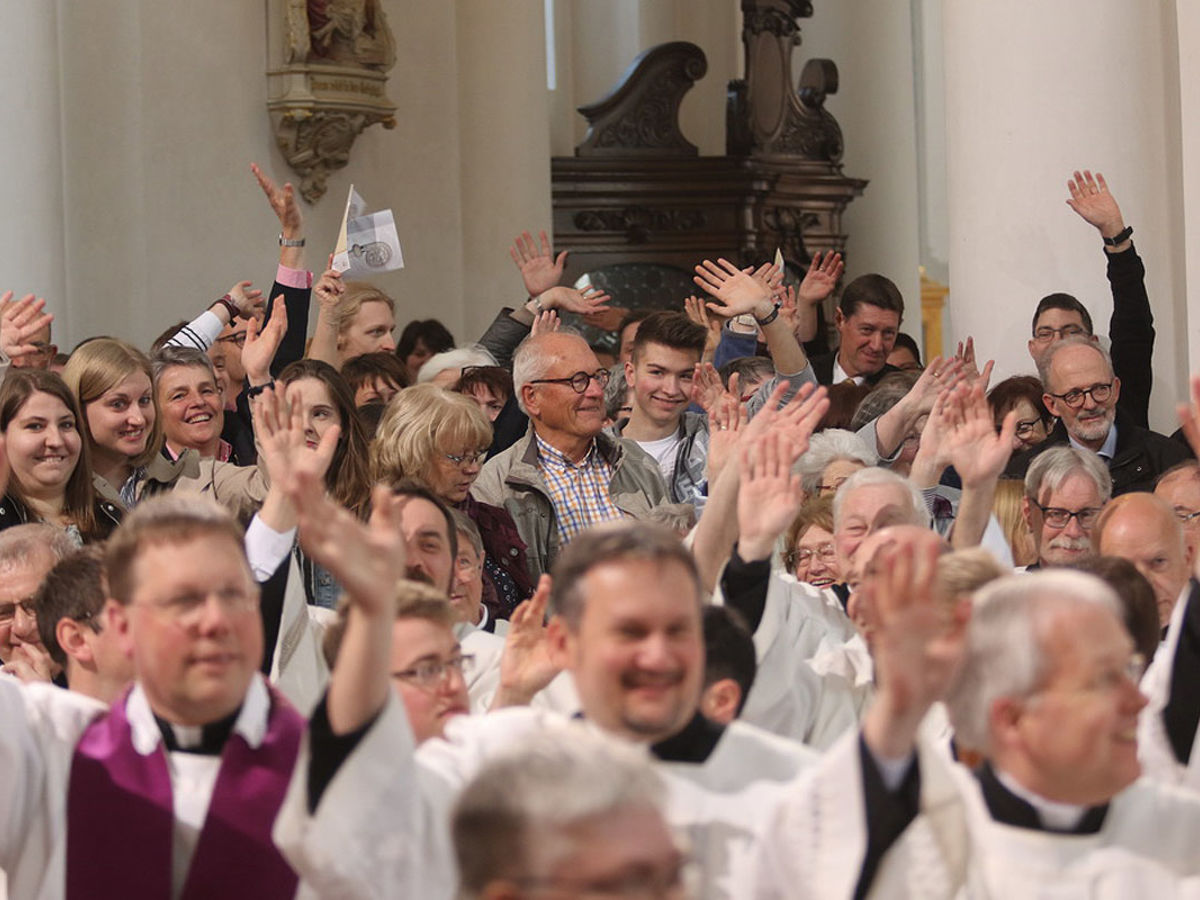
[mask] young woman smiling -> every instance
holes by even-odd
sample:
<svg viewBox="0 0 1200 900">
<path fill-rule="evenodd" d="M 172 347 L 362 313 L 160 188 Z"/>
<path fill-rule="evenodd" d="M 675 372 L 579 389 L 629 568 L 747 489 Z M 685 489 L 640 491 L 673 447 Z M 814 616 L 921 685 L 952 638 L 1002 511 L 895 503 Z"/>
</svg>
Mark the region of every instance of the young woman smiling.
<svg viewBox="0 0 1200 900">
<path fill-rule="evenodd" d="M 44 370 L 22 369 L 9 372 L 0 390 L 0 422 L 11 472 L 7 493 L 0 502 L 0 528 L 31 522 L 42 522 L 66 529 L 78 543 L 105 539 L 121 518 L 121 510 L 112 503 L 97 500 L 92 485 L 89 448 L 79 433 L 80 414 L 74 396 L 59 376 Z"/>
</svg>

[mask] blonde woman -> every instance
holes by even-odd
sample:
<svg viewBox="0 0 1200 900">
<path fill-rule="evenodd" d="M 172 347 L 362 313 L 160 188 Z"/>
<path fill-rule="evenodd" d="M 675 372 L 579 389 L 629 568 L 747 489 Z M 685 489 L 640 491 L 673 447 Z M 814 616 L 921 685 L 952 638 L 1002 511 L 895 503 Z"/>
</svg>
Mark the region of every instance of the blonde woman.
<svg viewBox="0 0 1200 900">
<path fill-rule="evenodd" d="M 313 289 L 320 305 L 316 328 L 307 356 L 328 363 L 339 371 L 347 360 L 364 354 L 378 352 L 395 352 L 395 304 L 391 297 L 368 283 L 355 281 L 343 282 L 339 273 L 331 268 L 324 273 Z"/>
<path fill-rule="evenodd" d="M 516 605 L 531 595 L 534 588 L 528 574 L 524 544 L 509 513 L 502 508 L 479 502 L 470 493 L 492 440 L 492 426 L 473 400 L 428 383 L 404 389 L 391 400 L 381 419 L 371 453 L 373 480 L 391 483 L 408 476 L 423 480 L 443 502 L 467 515 L 478 527 L 485 544 L 484 572 L 494 589 L 498 607 L 490 611 L 498 618 L 507 618 Z"/>
</svg>

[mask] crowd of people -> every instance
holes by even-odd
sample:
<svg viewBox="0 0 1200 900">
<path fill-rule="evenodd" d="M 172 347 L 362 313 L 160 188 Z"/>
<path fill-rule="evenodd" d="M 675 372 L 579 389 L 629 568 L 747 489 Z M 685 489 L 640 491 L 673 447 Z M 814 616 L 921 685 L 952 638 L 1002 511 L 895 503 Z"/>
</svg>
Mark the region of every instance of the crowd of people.
<svg viewBox="0 0 1200 900">
<path fill-rule="evenodd" d="M 303 215 L 292 189 L 251 168 L 279 223 L 279 258 L 269 292 L 242 280 L 191 320 L 170 325 L 146 352 L 118 336 L 90 336 L 64 355 L 52 341 L 53 305 L 32 295 L 0 301 L 0 857 L 8 897 L 797 898 L 1192 895 L 1200 892 L 1199 826 L 1200 590 L 1193 576 L 1200 529 L 1200 379 L 1173 435 L 1149 430 L 1154 326 L 1142 263 L 1103 176 L 1074 172 L 1067 202 L 1098 235 L 1114 303 L 1107 340 L 1096 335 L 1087 306 L 1063 292 L 1031 302 L 1030 373 L 994 383 L 971 338 L 929 361 L 901 330 L 906 300 L 882 273 L 843 282 L 841 254 L 817 253 L 804 271 L 697 259 L 694 295 L 632 310 L 599 289 L 562 284 L 567 253 L 525 232 L 509 248 L 524 301 L 502 308 L 477 340 L 460 342 L 437 320 L 411 320 L 395 338 L 401 304 L 373 285 L 307 269 Z M 825 303 L 835 303 L 836 349 L 812 353 Z M 613 336 L 594 346 L 570 322 Z"/>
</svg>

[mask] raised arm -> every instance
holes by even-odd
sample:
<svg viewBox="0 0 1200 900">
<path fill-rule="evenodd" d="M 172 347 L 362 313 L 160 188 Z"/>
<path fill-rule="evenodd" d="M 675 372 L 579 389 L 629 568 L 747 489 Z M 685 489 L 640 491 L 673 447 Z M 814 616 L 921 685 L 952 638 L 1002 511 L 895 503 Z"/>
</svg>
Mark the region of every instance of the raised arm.
<svg viewBox="0 0 1200 900">
<path fill-rule="evenodd" d="M 307 354 L 308 358 L 324 361 L 335 368 L 340 369 L 337 347 L 338 327 L 335 315 L 336 308 L 345 290 L 340 272 L 330 267 L 322 275 L 312 290 L 319 304 L 319 312 L 315 331 Z"/>
<path fill-rule="evenodd" d="M 796 293 L 793 331 L 798 341 L 810 341 L 817 335 L 817 307 L 832 294 L 844 270 L 844 264 L 841 254 L 835 251 L 828 251 L 824 254 L 817 252 L 812 258 L 809 268 Z"/>
<path fill-rule="evenodd" d="M 963 491 L 950 541 L 956 550 L 980 545 L 991 515 L 997 483 L 1011 456 L 1017 416 L 1016 409 L 1006 415 L 999 433 L 995 429 L 982 384 L 971 386 L 961 385 L 954 391 L 959 395 L 946 442 L 947 456 L 962 480 Z"/>
<path fill-rule="evenodd" d="M 289 325 L 277 354 L 272 372 L 277 374 L 283 367 L 303 357 L 307 333 L 312 277 L 305 261 L 305 243 L 303 215 L 291 182 L 280 187 L 256 165 L 252 164 L 250 168 L 279 222 L 279 263 L 271 296 L 283 294 L 288 308 Z"/>
<path fill-rule="evenodd" d="M 253 289 L 251 281 L 240 281 L 230 288 L 228 292 L 209 306 L 204 312 L 181 328 L 174 336 L 167 341 L 168 346 L 188 347 L 204 351 L 211 347 L 223 329 L 237 318 L 251 318 L 261 309 L 263 302 L 262 290 Z"/>
<path fill-rule="evenodd" d="M 39 349 L 30 342 L 34 335 L 53 321 L 54 315 L 44 312 L 46 300 L 29 294 L 16 301 L 12 301 L 13 291 L 7 291 L 0 298 L 0 382 L 12 360 L 35 352 Z"/>
</svg>

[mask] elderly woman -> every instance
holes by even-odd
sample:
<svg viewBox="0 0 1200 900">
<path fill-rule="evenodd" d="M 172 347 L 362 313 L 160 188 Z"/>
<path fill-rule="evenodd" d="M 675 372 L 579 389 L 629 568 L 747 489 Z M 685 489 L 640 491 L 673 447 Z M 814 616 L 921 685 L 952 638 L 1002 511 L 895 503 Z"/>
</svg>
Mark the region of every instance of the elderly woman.
<svg viewBox="0 0 1200 900">
<path fill-rule="evenodd" d="M 403 477 L 417 477 L 426 483 L 448 505 L 465 513 L 478 527 L 485 543 L 484 574 L 496 598 L 492 613 L 497 618 L 507 618 L 519 603 L 531 595 L 534 587 L 527 573 L 526 549 L 507 510 L 479 502 L 469 495 L 492 439 L 492 426 L 473 400 L 430 384 L 418 384 L 396 394 L 382 416 L 371 452 L 373 480 L 393 483 Z"/>
<path fill-rule="evenodd" d="M 878 455 L 854 432 L 838 429 L 828 429 L 812 436 L 808 450 L 797 463 L 803 489 L 807 497 L 825 496 L 832 497 L 843 482 L 857 470 L 878 465 Z"/>
<path fill-rule="evenodd" d="M 800 510 L 785 536 L 784 563 L 788 571 L 795 575 L 798 581 L 820 588 L 825 588 L 844 580 L 836 554 L 833 532 L 833 508 L 832 497 L 822 496 L 807 501 Z"/>
<path fill-rule="evenodd" d="M 995 385 L 987 395 L 987 400 L 998 431 L 1009 411 L 1017 410 L 1016 429 L 1013 442 L 1014 452 L 1031 448 L 1045 441 L 1053 423 L 1053 418 L 1042 400 L 1044 389 L 1039 379 L 1033 376 L 1025 375 L 1011 377 Z"/>
</svg>

